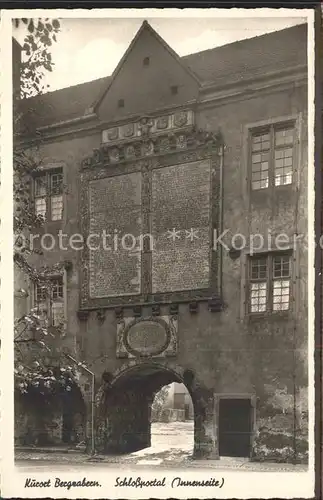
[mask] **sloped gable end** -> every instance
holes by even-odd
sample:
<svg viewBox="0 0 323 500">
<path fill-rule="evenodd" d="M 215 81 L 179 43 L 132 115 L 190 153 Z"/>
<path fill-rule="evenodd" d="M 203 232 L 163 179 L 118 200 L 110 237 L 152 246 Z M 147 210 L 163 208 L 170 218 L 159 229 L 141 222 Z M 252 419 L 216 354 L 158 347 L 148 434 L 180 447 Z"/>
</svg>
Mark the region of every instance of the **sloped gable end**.
<svg viewBox="0 0 323 500">
<path fill-rule="evenodd" d="M 115 121 L 127 116 L 148 113 L 160 108 L 182 105 L 196 99 L 198 95 L 199 83 L 197 76 L 184 64 L 176 54 L 151 27 L 148 23 L 144 22 L 116 69 L 114 73 L 110 84 L 98 101 L 95 109 L 101 121 Z"/>
</svg>

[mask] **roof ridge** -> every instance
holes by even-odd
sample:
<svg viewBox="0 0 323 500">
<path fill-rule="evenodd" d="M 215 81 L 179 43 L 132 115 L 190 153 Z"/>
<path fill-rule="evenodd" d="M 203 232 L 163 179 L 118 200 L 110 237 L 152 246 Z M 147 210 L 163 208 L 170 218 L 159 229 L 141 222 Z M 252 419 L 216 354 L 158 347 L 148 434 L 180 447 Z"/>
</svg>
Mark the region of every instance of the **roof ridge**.
<svg viewBox="0 0 323 500">
<path fill-rule="evenodd" d="M 236 44 L 238 44 L 245 43 L 258 38 L 263 38 L 269 36 L 271 36 L 277 33 L 281 33 L 286 31 L 290 31 L 292 29 L 298 28 L 301 26 L 307 26 L 307 23 L 302 23 L 295 25 L 279 30 L 272 31 L 268 33 L 264 33 L 264 34 L 238 40 L 214 47 L 200 51 L 188 54 L 180 57 L 184 59 L 187 58 L 201 54 L 222 49 L 226 47 L 231 47 Z"/>
</svg>

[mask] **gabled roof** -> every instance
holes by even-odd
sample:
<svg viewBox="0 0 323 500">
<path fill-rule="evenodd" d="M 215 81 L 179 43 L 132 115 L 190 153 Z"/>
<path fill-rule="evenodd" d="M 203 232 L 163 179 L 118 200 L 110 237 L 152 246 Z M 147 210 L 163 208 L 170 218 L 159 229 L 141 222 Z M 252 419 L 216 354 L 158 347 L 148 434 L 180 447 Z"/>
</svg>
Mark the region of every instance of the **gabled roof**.
<svg viewBox="0 0 323 500">
<path fill-rule="evenodd" d="M 133 49 L 137 41 L 141 37 L 143 30 L 148 30 L 159 42 L 164 48 L 184 69 L 184 70 L 200 84 L 200 82 L 197 76 L 184 61 L 176 53 L 160 36 L 150 25 L 147 21 L 143 21 L 143 23 L 130 44 L 114 71 L 107 87 L 97 99 L 94 103 L 93 108 L 95 109 L 102 100 L 104 96 L 108 92 L 109 88 L 112 84 L 116 78 L 127 59 L 129 54 Z"/>
<path fill-rule="evenodd" d="M 231 83 L 240 82 L 249 78 L 272 72 L 307 64 L 307 25 L 303 24 L 282 30 L 229 44 L 186 56 L 180 58 L 159 36 L 154 30 L 154 35 L 159 37 L 163 44 L 190 74 L 195 76 L 203 84 L 225 85 Z M 37 116 L 36 122 L 38 127 L 45 126 L 62 121 L 84 116 L 88 111 L 96 105 L 103 96 L 120 68 L 131 47 L 131 44 L 112 75 L 89 82 L 54 91 L 42 95 L 27 99 L 23 103 L 26 109 L 32 108 Z M 147 23 L 142 25 L 132 43 L 133 45 L 141 30 L 145 28 L 152 29 Z"/>
</svg>

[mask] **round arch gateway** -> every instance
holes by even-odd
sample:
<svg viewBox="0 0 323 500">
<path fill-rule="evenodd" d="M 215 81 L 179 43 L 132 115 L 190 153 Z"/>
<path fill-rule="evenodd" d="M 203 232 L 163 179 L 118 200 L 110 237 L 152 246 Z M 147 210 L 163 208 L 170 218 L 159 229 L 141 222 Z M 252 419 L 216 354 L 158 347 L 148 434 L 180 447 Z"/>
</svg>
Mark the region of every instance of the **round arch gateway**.
<svg viewBox="0 0 323 500">
<path fill-rule="evenodd" d="M 209 430 L 214 428 L 213 412 L 211 416 L 209 409 L 213 407 L 213 395 L 196 383 L 193 372 L 169 367 L 152 362 L 143 362 L 130 367 L 126 367 L 114 376 L 106 373 L 103 376 L 103 384 L 99 392 L 97 432 L 97 445 L 103 453 L 131 453 L 151 446 L 151 404 L 156 393 L 164 386 L 177 382 L 185 385 L 191 397 L 194 408 L 194 454 L 196 458 L 208 456 L 214 453 L 215 445 L 214 435 L 209 436 Z"/>
</svg>

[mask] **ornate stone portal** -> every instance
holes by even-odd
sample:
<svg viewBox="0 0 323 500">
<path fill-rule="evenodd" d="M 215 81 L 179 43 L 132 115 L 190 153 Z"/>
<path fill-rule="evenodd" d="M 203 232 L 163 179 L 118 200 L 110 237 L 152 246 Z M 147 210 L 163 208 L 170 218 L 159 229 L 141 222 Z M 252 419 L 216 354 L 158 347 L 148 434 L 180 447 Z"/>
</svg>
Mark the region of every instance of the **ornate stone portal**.
<svg viewBox="0 0 323 500">
<path fill-rule="evenodd" d="M 95 244 L 93 249 L 86 245 L 82 254 L 82 278 L 81 309 L 150 303 L 167 303 L 185 300 L 209 299 L 218 295 L 218 253 L 212 251 L 212 230 L 219 227 L 220 201 L 220 167 L 222 148 L 221 135 L 195 129 L 193 111 L 182 109 L 173 114 L 151 117 L 144 117 L 136 121 L 112 127 L 103 133 L 103 145 L 84 161 L 81 177 L 81 211 L 82 233 L 86 238 L 89 234 Z"/>
</svg>

